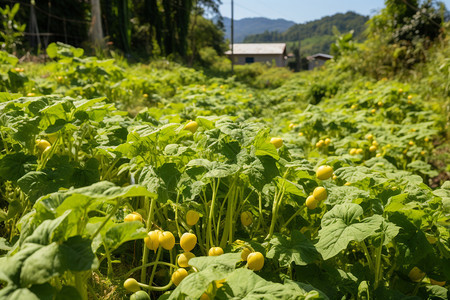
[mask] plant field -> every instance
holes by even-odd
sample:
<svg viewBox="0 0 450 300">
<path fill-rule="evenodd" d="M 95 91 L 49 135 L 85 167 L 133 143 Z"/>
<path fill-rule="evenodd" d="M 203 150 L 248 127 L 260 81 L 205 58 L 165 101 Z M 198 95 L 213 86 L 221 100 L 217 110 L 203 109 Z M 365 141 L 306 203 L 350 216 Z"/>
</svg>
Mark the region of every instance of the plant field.
<svg viewBox="0 0 450 300">
<path fill-rule="evenodd" d="M 102 60 L 84 56 L 82 50 L 61 44 L 50 44 L 47 52 L 52 61 L 42 64 L 19 64 L 17 58 L 0 52 L 0 261 L 0 299 L 129 299 L 244 299 L 448 299 L 448 282 L 450 278 L 450 182 L 439 178 L 448 168 L 448 153 L 441 151 L 447 125 L 441 103 L 448 103 L 445 94 L 432 99 L 417 85 L 384 78 L 378 81 L 351 78 L 334 69 L 329 77 L 325 71 L 287 75 L 272 68 L 252 82 L 208 76 L 201 72 L 161 60 L 145 65 L 129 66 L 119 59 Z"/>
</svg>

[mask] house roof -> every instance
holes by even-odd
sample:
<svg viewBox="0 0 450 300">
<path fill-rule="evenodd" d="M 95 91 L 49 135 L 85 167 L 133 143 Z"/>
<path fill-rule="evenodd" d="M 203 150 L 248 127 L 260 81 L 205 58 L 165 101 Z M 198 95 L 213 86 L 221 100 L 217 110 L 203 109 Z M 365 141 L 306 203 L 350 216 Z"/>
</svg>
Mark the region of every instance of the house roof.
<svg viewBox="0 0 450 300">
<path fill-rule="evenodd" d="M 233 49 L 234 54 L 239 55 L 239 54 L 244 55 L 249 54 L 284 54 L 286 47 L 286 43 L 235 43 Z M 225 52 L 227 55 L 231 55 L 231 50 Z"/>
<path fill-rule="evenodd" d="M 308 58 L 306 59 L 311 60 L 318 58 L 327 59 L 325 60 L 331 59 L 334 57 L 331 55 L 320 53 L 318 53 L 311 56 L 306 57 Z"/>
</svg>

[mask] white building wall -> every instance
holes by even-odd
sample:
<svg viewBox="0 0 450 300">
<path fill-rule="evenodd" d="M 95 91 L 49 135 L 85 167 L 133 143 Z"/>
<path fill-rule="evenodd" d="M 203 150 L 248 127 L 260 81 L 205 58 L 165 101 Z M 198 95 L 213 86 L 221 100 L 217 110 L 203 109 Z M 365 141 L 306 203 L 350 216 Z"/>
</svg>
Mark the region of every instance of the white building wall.
<svg viewBox="0 0 450 300">
<path fill-rule="evenodd" d="M 235 64 L 239 65 L 243 65 L 246 64 L 246 58 L 248 57 L 252 57 L 254 58 L 254 62 L 264 63 L 268 62 L 271 63 L 275 61 L 277 67 L 285 67 L 286 65 L 286 60 L 285 60 L 283 55 L 268 55 L 270 54 L 264 55 L 252 55 L 246 54 L 248 55 L 234 55 L 234 60 Z"/>
</svg>

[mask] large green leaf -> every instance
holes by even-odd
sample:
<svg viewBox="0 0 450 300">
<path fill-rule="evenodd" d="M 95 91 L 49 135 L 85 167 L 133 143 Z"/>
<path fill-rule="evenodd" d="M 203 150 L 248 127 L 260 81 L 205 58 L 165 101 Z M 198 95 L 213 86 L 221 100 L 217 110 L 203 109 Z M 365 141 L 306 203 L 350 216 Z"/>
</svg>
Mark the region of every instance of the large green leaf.
<svg viewBox="0 0 450 300">
<path fill-rule="evenodd" d="M 289 266 L 293 262 L 297 265 L 305 265 L 313 262 L 320 259 L 320 255 L 311 241 L 306 238 L 303 234 L 296 230 L 293 230 L 291 234 L 291 238 L 286 237 L 281 234 L 276 233 L 272 239 L 268 242 L 271 246 L 269 251 L 266 256 L 268 258 L 273 258 L 279 261 L 280 266 L 285 267 Z"/>
<path fill-rule="evenodd" d="M 47 245 L 53 242 L 58 242 L 64 237 L 64 233 L 67 227 L 68 223 L 68 218 L 67 218 L 71 211 L 67 210 L 59 217 L 53 220 L 46 220 L 39 225 L 33 232 L 33 233 L 24 240 L 24 243 L 32 243 L 42 245 Z"/>
<path fill-rule="evenodd" d="M 350 241 L 355 241 L 360 242 L 370 236 L 375 234 L 377 230 L 379 230 L 384 220 L 382 216 L 376 215 L 360 220 L 364 210 L 359 205 L 351 203 L 347 203 L 334 206 L 332 209 L 323 216 L 321 224 L 322 228 L 319 232 L 319 241 L 316 245 L 317 249 L 322 255 L 325 260 L 337 255 L 340 251 L 345 249 Z"/>
<path fill-rule="evenodd" d="M 117 199 L 121 199 L 129 197 L 146 196 L 151 197 L 155 195 L 147 190 L 145 187 L 137 185 L 131 185 L 124 187 L 119 187 L 112 183 L 107 181 L 101 181 L 86 187 L 57 192 L 43 197 L 37 201 L 35 207 L 38 213 L 57 216 L 57 215 L 61 215 L 67 210 L 84 210 L 99 203 L 103 203 Z"/>
<path fill-rule="evenodd" d="M 32 171 L 36 164 L 36 157 L 31 155 L 26 155 L 22 152 L 16 152 L 18 153 L 8 154 L 0 159 L 0 176 L 5 180 L 16 181 L 23 176 L 28 172 Z"/>
<path fill-rule="evenodd" d="M 52 243 L 47 246 L 40 248 L 24 260 L 20 275 L 20 282 L 22 287 L 26 287 L 33 284 L 42 284 L 47 282 L 52 278 L 56 276 L 60 276 L 66 271 L 83 271 L 90 270 L 98 266 L 97 256 L 92 252 L 91 245 L 92 241 L 88 239 L 84 239 L 79 236 L 74 236 L 61 244 L 57 243 Z M 30 244 L 25 244 L 25 247 Z"/>
<path fill-rule="evenodd" d="M 235 265 L 241 258 L 239 253 L 229 253 L 218 256 L 208 257 L 200 257 L 192 258 L 189 262 L 190 265 L 201 271 L 199 272 L 193 273 L 186 277 L 173 292 L 168 299 L 179 299 L 187 295 L 197 300 L 205 291 L 210 283 L 216 280 L 221 280 L 227 277 L 227 275 L 235 269 Z"/>
<path fill-rule="evenodd" d="M 147 236 L 147 232 L 145 228 L 141 222 L 125 222 L 117 224 L 107 230 L 103 238 L 103 241 L 110 250 L 116 249 L 118 247 L 123 243 L 131 240 L 142 239 Z"/>
<path fill-rule="evenodd" d="M 266 299 L 284 299 L 288 300 L 293 299 L 322 299 L 317 291 L 313 291 L 307 292 L 299 287 L 294 289 L 291 284 L 285 285 L 268 281 L 259 276 L 252 271 L 244 268 L 240 268 L 229 274 L 223 286 L 217 292 L 215 299 L 243 299 L 247 300 Z"/>
</svg>

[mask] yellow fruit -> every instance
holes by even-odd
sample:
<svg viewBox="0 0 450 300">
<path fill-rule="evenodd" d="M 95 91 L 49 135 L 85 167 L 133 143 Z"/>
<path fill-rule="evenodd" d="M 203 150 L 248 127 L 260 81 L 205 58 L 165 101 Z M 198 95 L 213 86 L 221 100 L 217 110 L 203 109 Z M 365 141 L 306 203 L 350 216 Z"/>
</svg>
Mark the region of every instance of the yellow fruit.
<svg viewBox="0 0 450 300">
<path fill-rule="evenodd" d="M 306 199 L 305 204 L 306 205 L 308 209 L 312 210 L 316 208 L 318 204 L 318 202 L 314 197 L 314 196 L 310 195 L 312 196 L 310 196 Z"/>
<path fill-rule="evenodd" d="M 424 156 L 426 153 L 423 149 L 420 153 L 420 154 Z"/>
<path fill-rule="evenodd" d="M 143 94 L 144 99 L 145 98 L 148 98 L 148 94 Z"/>
<path fill-rule="evenodd" d="M 47 138 L 50 143 L 53 144 L 55 143 L 58 137 L 58 133 L 54 133 L 47 135 Z"/>
<path fill-rule="evenodd" d="M 437 285 L 442 287 L 443 286 L 446 284 L 446 281 L 438 281 L 431 278 L 430 279 L 430 283 L 433 285 Z"/>
<path fill-rule="evenodd" d="M 413 267 L 410 271 L 408 275 L 411 281 L 418 282 L 423 281 L 421 280 L 425 277 L 425 273 L 422 271 L 417 267 Z"/>
<path fill-rule="evenodd" d="M 319 140 L 316 144 L 316 147 L 319 148 L 323 146 L 324 145 L 324 141 L 323 140 Z"/>
<path fill-rule="evenodd" d="M 243 211 L 240 216 L 241 222 L 243 226 L 250 226 L 252 224 L 253 220 L 253 218 L 251 212 L 247 211 Z"/>
<path fill-rule="evenodd" d="M 377 147 L 379 144 L 375 139 L 373 142 L 372 140 L 372 145 Z"/>
<path fill-rule="evenodd" d="M 323 165 L 318 168 L 316 172 L 316 176 L 318 179 L 325 180 L 330 178 L 333 174 L 333 169 L 332 167 L 327 165 Z"/>
<path fill-rule="evenodd" d="M 348 186 L 352 185 L 351 184 L 350 182 L 347 182 L 343 185 Z"/>
<path fill-rule="evenodd" d="M 425 142 L 429 142 L 429 138 L 427 136 L 424 140 Z"/>
<path fill-rule="evenodd" d="M 252 252 L 254 253 L 250 253 L 247 258 L 247 267 L 252 270 L 254 271 L 258 271 L 262 269 L 264 265 L 264 256 L 259 252 Z"/>
<path fill-rule="evenodd" d="M 50 152 L 51 148 L 51 146 L 49 146 L 42 152 L 42 156 L 45 157 Z"/>
<path fill-rule="evenodd" d="M 412 140 L 407 143 L 411 146 L 415 145 L 414 144 L 414 140 L 413 142 Z"/>
<path fill-rule="evenodd" d="M 189 122 L 184 126 L 184 130 L 187 130 L 193 132 L 191 133 L 195 133 L 198 128 L 198 123 L 195 121 L 191 121 Z"/>
<path fill-rule="evenodd" d="M 367 91 L 370 93 L 368 94 L 372 94 L 373 91 L 371 90 Z"/>
<path fill-rule="evenodd" d="M 243 261 L 247 261 L 248 255 L 252 253 L 251 249 L 247 248 L 244 248 L 241 253 L 241 258 Z"/>
<path fill-rule="evenodd" d="M 27 93 L 28 98 L 29 97 L 31 97 L 35 96 L 35 93 Z"/>
<path fill-rule="evenodd" d="M 207 295 L 209 294 L 203 293 L 200 298 L 200 300 L 210 300 L 210 297 Z"/>
<path fill-rule="evenodd" d="M 356 154 L 363 154 L 364 150 L 360 148 L 356 149 Z"/>
<path fill-rule="evenodd" d="M 276 148 L 278 149 L 279 148 L 283 145 L 283 140 L 280 138 L 271 138 L 270 143 L 272 143 L 275 147 Z"/>
<path fill-rule="evenodd" d="M 376 113 L 376 109 L 375 108 L 371 110 L 371 112 L 372 114 Z"/>
<path fill-rule="evenodd" d="M 183 268 L 179 268 L 173 273 L 171 277 L 172 281 L 176 287 L 177 286 L 178 286 L 184 278 L 188 276 L 188 272 Z"/>
<path fill-rule="evenodd" d="M 291 130 L 297 125 L 293 123 L 292 123 L 290 124 L 289 125 L 289 129 L 291 129 Z"/>
<path fill-rule="evenodd" d="M 408 100 L 410 100 L 414 97 L 412 95 L 408 95 L 407 99 L 408 97 Z"/>
<path fill-rule="evenodd" d="M 351 148 L 349 152 L 351 156 L 352 155 L 356 155 L 357 149 L 355 148 Z"/>
<path fill-rule="evenodd" d="M 327 197 L 327 192 L 325 188 L 323 187 L 316 187 L 313 192 L 313 196 L 317 201 L 321 201 L 326 199 Z"/>
<path fill-rule="evenodd" d="M 156 231 L 151 231 L 149 232 L 147 237 L 144 238 L 144 241 L 148 249 L 156 251 L 158 249 L 159 245 L 159 241 L 160 231 L 158 231 L 154 230 Z"/>
<path fill-rule="evenodd" d="M 333 180 L 336 180 L 337 178 L 336 174 L 335 176 L 334 174 L 332 177 Z"/>
<path fill-rule="evenodd" d="M 159 235 L 159 243 L 163 248 L 167 250 L 171 250 L 174 247 L 175 243 L 175 238 L 173 234 L 169 231 L 165 231 Z"/>
<path fill-rule="evenodd" d="M 197 238 L 195 234 L 189 233 L 184 233 L 181 238 L 180 241 L 180 245 L 183 250 L 187 252 L 192 250 L 195 246 L 197 242 Z"/>
<path fill-rule="evenodd" d="M 356 109 L 357 107 L 357 105 L 353 105 L 352 104 L 351 109 Z"/>
<path fill-rule="evenodd" d="M 375 137 L 371 134 L 368 134 L 366 137 L 369 141 L 373 139 Z"/>
<path fill-rule="evenodd" d="M 401 87 L 399 90 L 398 88 L 398 93 L 403 93 L 403 89 Z"/>
<path fill-rule="evenodd" d="M 223 254 L 224 252 L 222 248 L 220 247 L 212 247 L 208 252 L 208 256 L 218 256 Z"/>
<path fill-rule="evenodd" d="M 327 138 L 324 140 L 324 144 L 327 146 L 331 143 L 331 139 Z"/>
<path fill-rule="evenodd" d="M 46 147 L 50 147 L 51 145 L 48 141 L 41 139 L 43 140 L 40 139 L 36 140 L 36 145 L 40 152 L 42 152 L 48 148 Z"/>
<path fill-rule="evenodd" d="M 186 214 L 186 221 L 189 226 L 193 226 L 194 225 L 198 222 L 199 218 L 200 217 L 198 212 L 193 210 L 189 210 Z"/>
<path fill-rule="evenodd" d="M 196 256 L 193 253 L 189 252 L 185 252 L 181 254 L 180 254 L 177 260 L 179 266 L 184 268 L 189 267 L 189 260 Z"/>
<path fill-rule="evenodd" d="M 127 279 L 126 279 L 123 285 L 126 290 L 133 293 L 139 291 L 141 289 L 138 282 L 133 278 L 129 278 Z"/>
<path fill-rule="evenodd" d="M 380 101 L 376 104 L 378 104 L 378 106 L 383 106 L 383 102 Z"/>
<path fill-rule="evenodd" d="M 142 222 L 142 216 L 140 214 L 136 213 L 133 213 L 126 215 L 124 219 L 125 222 L 129 222 L 136 221 Z"/>
<path fill-rule="evenodd" d="M 375 152 L 377 150 L 377 146 L 372 145 L 371 147 L 370 145 L 369 151 L 371 152 Z"/>
<path fill-rule="evenodd" d="M 299 136 L 303 136 L 305 134 L 303 132 L 299 132 L 298 134 Z"/>
<path fill-rule="evenodd" d="M 378 153 L 377 152 L 376 157 L 381 157 L 383 155 L 380 153 Z"/>
</svg>

